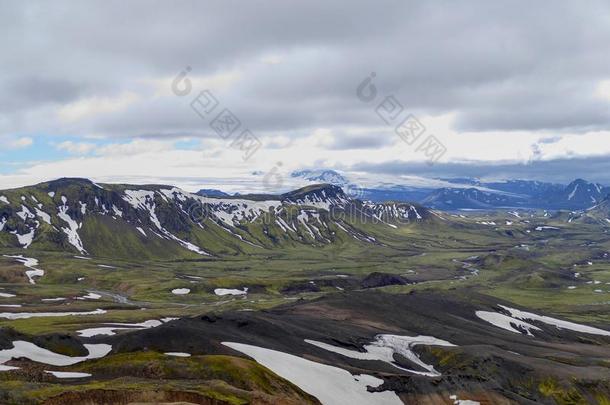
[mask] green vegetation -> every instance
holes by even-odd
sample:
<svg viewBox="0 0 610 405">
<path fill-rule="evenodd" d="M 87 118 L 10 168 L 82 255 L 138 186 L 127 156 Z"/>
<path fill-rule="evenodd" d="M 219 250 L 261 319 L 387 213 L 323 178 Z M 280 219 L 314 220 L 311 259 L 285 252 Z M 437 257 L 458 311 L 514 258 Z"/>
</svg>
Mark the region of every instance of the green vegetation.
<svg viewBox="0 0 610 405">
<path fill-rule="evenodd" d="M 305 235 L 303 241 L 289 236 L 270 220 L 241 225 L 233 231 L 253 244 L 244 243 L 224 229 L 206 220 L 198 227 L 184 228 L 177 219 L 173 233 L 213 252 L 209 257 L 196 254 L 167 239 L 145 237 L 125 222 L 109 216 L 93 215 L 84 218 L 80 234 L 91 255 L 88 260 L 76 257 L 77 253 L 44 224 L 36 245 L 27 250 L 11 247 L 5 233 L 0 232 L 0 292 L 16 296 L 0 298 L 0 304 L 23 306 L 0 308 L 0 327 L 33 336 L 61 333 L 76 336 L 77 331 L 114 322 L 134 323 L 171 317 L 186 317 L 232 310 L 258 310 L 272 308 L 299 299 L 311 300 L 324 295 L 363 288 L 360 281 L 373 272 L 401 275 L 409 284 L 378 287 L 380 291 L 400 294 L 429 289 L 461 297 L 475 304 L 479 296 L 493 296 L 512 304 L 566 319 L 603 327 L 610 324 L 610 238 L 601 224 L 573 223 L 536 213 L 521 220 L 500 212 L 444 216 L 394 227 L 381 223 L 361 223 L 346 217 L 343 223 L 373 238 L 375 243 L 363 241 L 341 230 L 336 223 L 329 223 L 324 235 L 334 237 L 330 244 Z M 126 399 L 141 400 L 137 392 L 155 392 L 156 398 L 182 400 L 171 393 L 190 393 L 232 404 L 250 403 L 254 397 L 274 402 L 300 403 L 312 399 L 297 388 L 253 361 L 227 356 L 198 356 L 178 358 L 150 351 L 117 354 L 76 365 L 69 370 L 92 373 L 95 380 L 78 383 L 61 383 L 35 369 L 21 372 L 0 373 L 0 403 L 34 403 L 71 392 L 84 394 L 71 400 L 83 400 L 112 391 Z M 530 389 L 558 404 L 582 404 L 595 397 L 599 404 L 609 404 L 605 391 L 598 393 L 550 377 L 540 382 L 532 380 Z M 486 371 L 500 372 L 495 363 L 482 368 L 461 351 L 431 348 L 425 354 L 434 357 L 441 370 L 465 369 L 483 380 Z M 32 285 L 25 275 L 26 267 L 6 255 L 21 255 L 38 259 L 45 274 Z M 12 312 L 86 312 L 102 308 L 103 314 L 80 316 L 40 317 L 14 320 L 8 319 Z M 56 205 L 58 196 L 50 197 L 39 187 L 26 191 L 46 205 Z M 218 288 L 248 289 L 247 296 L 218 296 L 213 291 Z M 78 355 L 78 348 L 56 342 L 46 346 L 59 353 Z M 547 356 L 543 358 L 574 367 L 581 365 L 577 359 Z M 78 187 L 64 191 L 69 200 L 77 200 L 84 191 Z M 298 216 L 298 208 L 289 206 L 283 216 Z M 538 225 L 560 227 L 552 231 L 536 231 Z M 186 296 L 171 293 L 177 288 L 190 290 Z M 6 193 L 15 204 L 20 195 Z M 121 190 L 123 186 L 112 186 L 106 192 Z M 85 184 L 86 193 L 99 192 Z M 102 296 L 98 299 L 85 297 L 92 293 Z M 588 343 L 599 344 L 593 337 Z"/>
<path fill-rule="evenodd" d="M 551 397 L 559 405 L 586 405 L 587 401 L 577 389 L 573 387 L 566 388 L 561 386 L 557 381 L 550 377 L 539 384 L 539 391 L 546 397 Z"/>
</svg>

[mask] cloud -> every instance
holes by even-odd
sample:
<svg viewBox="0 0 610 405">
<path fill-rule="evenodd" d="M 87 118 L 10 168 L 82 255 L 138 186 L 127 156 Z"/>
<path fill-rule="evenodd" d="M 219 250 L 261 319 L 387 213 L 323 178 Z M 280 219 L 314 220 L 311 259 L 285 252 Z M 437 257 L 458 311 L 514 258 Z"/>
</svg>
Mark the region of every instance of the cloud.
<svg viewBox="0 0 610 405">
<path fill-rule="evenodd" d="M 600 82 L 599 83 L 597 89 L 596 94 L 600 99 L 606 102 L 610 102 L 610 80 L 604 80 Z"/>
<path fill-rule="evenodd" d="M 386 175 L 397 179 L 402 175 L 407 174 L 417 176 L 433 178 L 478 178 L 490 181 L 512 179 L 521 179 L 547 181 L 566 184 L 579 177 L 606 185 L 610 185 L 610 161 L 605 157 L 558 159 L 544 161 L 540 160 L 520 163 L 516 162 L 496 162 L 442 163 L 431 166 L 424 163 L 415 163 L 400 161 L 394 161 L 377 164 L 362 163 L 353 165 L 348 169 L 357 172 L 366 172 L 371 177 Z"/>
<path fill-rule="evenodd" d="M 379 137 L 375 138 L 363 136 L 358 136 L 354 137 L 343 137 L 334 140 L 336 141 L 329 147 L 332 149 L 338 149 L 343 150 L 348 149 L 366 149 L 375 148 L 380 146 L 387 145 L 390 143 L 388 140 L 383 137 Z"/>
<path fill-rule="evenodd" d="M 609 154 L 610 100 L 608 93 L 610 78 L 610 4 L 604 0 L 592 0 L 584 4 L 563 0 L 496 2 L 474 0 L 464 4 L 447 0 L 355 3 L 347 0 L 295 2 L 271 0 L 262 3 L 231 0 L 187 1 L 177 4 L 135 0 L 127 7 L 119 1 L 94 1 L 83 4 L 60 0 L 49 4 L 42 2 L 7 2 L 0 16 L 0 45 L 3 51 L 3 68 L 0 78 L 0 137 L 18 136 L 35 139 L 36 135 L 83 138 L 61 148 L 71 154 L 119 155 L 158 153 L 178 138 L 191 137 L 214 146 L 205 152 L 211 156 L 227 155 L 208 123 L 222 108 L 230 109 L 247 129 L 266 142 L 268 162 L 287 161 L 344 166 L 424 159 L 399 140 L 374 111 L 385 96 L 394 95 L 408 114 L 415 114 L 448 148 L 445 158 L 448 163 L 501 161 L 522 162 Z M 209 89 L 220 104 L 205 120 L 192 111 L 189 102 L 203 89 Z M 171 81 L 188 66 L 192 92 L 184 98 L 171 92 Z M 356 87 L 373 71 L 377 98 L 367 103 L 356 98 Z M 229 173 L 240 165 L 230 159 L 216 163 Z M 84 137 L 104 139 L 105 147 L 94 149 Z M 143 138 L 161 143 L 143 144 Z M 452 117 L 438 125 L 439 117 Z"/>
<path fill-rule="evenodd" d="M 136 139 L 127 143 L 117 143 L 111 144 L 101 147 L 96 150 L 96 154 L 103 156 L 114 157 L 131 156 L 155 153 L 174 152 L 174 141 L 145 140 L 141 139 Z"/>
<path fill-rule="evenodd" d="M 55 145 L 56 149 L 67 152 L 74 155 L 85 155 L 89 153 L 95 149 L 96 145 L 97 144 L 82 142 L 65 141 Z"/>
<path fill-rule="evenodd" d="M 125 109 L 138 100 L 138 95 L 131 92 L 127 92 L 112 98 L 105 98 L 95 97 L 78 100 L 63 106 L 58 110 L 59 121 L 66 123 L 82 120 L 84 118 L 117 112 Z"/>
<path fill-rule="evenodd" d="M 13 139 L 8 141 L 6 145 L 7 150 L 8 149 L 21 149 L 26 148 L 30 146 L 34 143 L 33 139 L 29 137 L 18 137 L 20 138 Z"/>
<path fill-rule="evenodd" d="M 60 132 L 63 121 L 74 121 L 103 113 L 104 117 L 84 120 L 70 129 L 116 137 L 163 134 L 183 134 L 194 130 L 192 120 L 183 119 L 186 105 L 159 87 L 189 64 L 194 87 L 208 87 L 254 131 L 280 130 L 291 131 L 310 128 L 376 124 L 368 106 L 360 104 L 354 95 L 356 85 L 373 70 L 377 73 L 376 83 L 381 95 L 394 94 L 407 109 L 428 114 L 456 113 L 456 129 L 469 131 L 520 130 L 567 130 L 577 132 L 608 128 L 610 124 L 609 100 L 603 98 L 610 68 L 607 55 L 610 50 L 610 4 L 601 0 L 593 0 L 585 6 L 571 2 L 536 2 L 492 3 L 481 0 L 464 5 L 451 2 L 384 1 L 356 6 L 347 0 L 331 4 L 319 0 L 294 5 L 279 1 L 241 4 L 230 1 L 184 2 L 180 7 L 160 2 L 153 8 L 138 0 L 125 7 L 117 2 L 94 2 L 85 6 L 59 1 L 50 6 L 44 3 L 15 3 L 7 6 L 0 21 L 4 35 L 0 41 L 7 57 L 0 96 L 25 116 L 48 118 L 48 106 L 56 106 L 59 122 L 13 120 L 4 130 L 35 131 L 45 124 Z M 16 32 L 28 32 L 17 41 L 11 40 Z M 117 25 L 116 14 L 129 24 Z M 29 60 L 25 67 L 19 60 Z M 147 97 L 151 91 L 158 97 Z M 10 109 L 1 114 L 14 114 Z"/>
</svg>

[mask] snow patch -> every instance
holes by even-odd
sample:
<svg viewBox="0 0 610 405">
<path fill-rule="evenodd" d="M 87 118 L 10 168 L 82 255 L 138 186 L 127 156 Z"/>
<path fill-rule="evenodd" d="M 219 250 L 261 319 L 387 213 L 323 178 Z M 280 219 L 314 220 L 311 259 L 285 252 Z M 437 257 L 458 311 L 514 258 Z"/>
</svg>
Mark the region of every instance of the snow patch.
<svg viewBox="0 0 610 405">
<path fill-rule="evenodd" d="M 539 226 L 535 228 L 536 231 L 553 230 L 557 230 L 561 229 L 556 227 L 550 226 Z"/>
<path fill-rule="evenodd" d="M 112 207 L 112 209 L 115 215 L 119 217 L 122 217 L 123 215 L 123 211 L 121 210 L 113 204 Z"/>
<path fill-rule="evenodd" d="M 50 374 L 51 374 L 57 378 L 63 379 L 70 378 L 82 378 L 91 377 L 91 374 L 79 372 L 69 372 L 53 371 L 49 371 L 45 370 L 44 372 Z"/>
<path fill-rule="evenodd" d="M 39 217 L 45 222 L 50 225 L 51 225 L 51 216 L 47 213 L 38 208 L 35 208 L 36 214 Z"/>
<path fill-rule="evenodd" d="M 75 364 L 87 360 L 100 358 L 105 356 L 111 351 L 112 346 L 105 344 L 84 344 L 89 352 L 87 356 L 77 357 L 72 357 L 56 353 L 40 347 L 32 343 L 24 341 L 13 341 L 13 349 L 0 350 L 0 365 L 14 358 L 24 357 L 36 362 L 57 366 L 66 366 Z"/>
<path fill-rule="evenodd" d="M 108 325 L 108 326 L 89 328 L 77 331 L 80 337 L 90 337 L 102 335 L 108 336 L 112 336 L 117 333 L 114 331 L 125 330 L 138 330 L 158 327 L 164 323 L 177 319 L 178 318 L 163 318 L 160 320 L 149 320 L 138 323 L 107 323 L 102 325 Z"/>
<path fill-rule="evenodd" d="M 62 196 L 62 201 L 64 201 L 64 205 L 58 207 L 58 217 L 68 224 L 68 227 L 61 227 L 62 231 L 68 236 L 68 242 L 78 250 L 82 254 L 86 254 L 86 250 L 84 248 L 80 237 L 77 232 L 80 227 L 81 226 L 69 216 L 67 212 L 69 208 L 67 205 L 65 205 L 66 200 L 64 196 Z"/>
<path fill-rule="evenodd" d="M 52 317 L 75 316 L 79 316 L 94 315 L 105 314 L 107 311 L 100 309 L 96 309 L 95 311 L 81 312 L 31 312 L 9 313 L 0 313 L 0 318 L 3 318 L 11 320 L 22 319 L 26 319 L 40 317 Z"/>
<path fill-rule="evenodd" d="M 546 316 L 539 315 L 532 313 L 500 305 L 502 308 L 510 313 L 512 317 L 519 319 L 524 319 L 541 322 L 550 325 L 552 325 L 559 329 L 565 329 L 585 333 L 606 336 L 610 336 L 610 331 L 603 330 L 598 328 L 588 326 L 558 319 Z"/>
<path fill-rule="evenodd" d="M 30 232 L 22 235 L 17 233 L 16 231 L 12 233 L 17 237 L 18 242 L 22 247 L 23 249 L 27 249 L 31 244 L 33 241 L 35 234 L 35 232 L 36 228 L 30 228 Z"/>
<path fill-rule="evenodd" d="M 9 371 L 19 369 L 19 367 L 11 366 L 1 365 L 0 363 L 0 371 Z"/>
<path fill-rule="evenodd" d="M 190 357 L 191 355 L 192 354 L 181 352 L 165 352 L 164 354 L 169 356 L 180 357 Z"/>
<path fill-rule="evenodd" d="M 454 405 L 480 405 L 480 402 L 471 400 L 462 400 L 458 399 L 457 395 L 451 395 L 450 394 L 449 399 L 452 400 Z"/>
<path fill-rule="evenodd" d="M 226 346 L 251 357 L 256 361 L 315 397 L 322 403 L 326 405 L 367 405 L 371 404 L 386 405 L 402 405 L 403 403 L 393 391 L 369 392 L 367 386 L 373 384 L 378 387 L 381 381 L 372 376 L 364 375 L 354 376 L 344 369 L 315 362 L 296 356 L 273 350 L 245 344 L 230 342 L 221 342 Z"/>
<path fill-rule="evenodd" d="M 423 362 L 415 352 L 411 349 L 418 345 L 451 347 L 456 346 L 449 342 L 429 336 L 414 336 L 414 337 L 383 334 L 377 335 L 372 343 L 364 346 L 364 352 L 347 349 L 314 340 L 305 340 L 305 342 L 326 350 L 354 359 L 376 361 L 381 361 L 389 364 L 398 369 L 420 375 L 431 377 L 437 377 L 442 375 L 434 369 L 434 367 Z M 397 364 L 394 359 L 394 354 L 399 354 L 426 371 L 419 371 L 405 368 Z"/>
<path fill-rule="evenodd" d="M 37 259 L 24 257 L 22 255 L 18 255 L 12 256 L 4 255 L 4 257 L 14 259 L 21 263 L 26 267 L 30 269 L 26 271 L 26 276 L 28 277 L 30 284 L 36 284 L 34 278 L 35 277 L 42 277 L 44 274 L 44 270 L 35 267 L 39 263 Z"/>
<path fill-rule="evenodd" d="M 77 297 L 77 299 L 85 300 L 86 299 L 98 300 L 99 299 L 102 297 L 100 294 L 89 292 L 89 293 L 81 297 Z"/>
<path fill-rule="evenodd" d="M 575 195 L 578 189 L 579 185 L 580 184 L 576 184 L 574 188 L 570 194 L 569 193 L 568 200 L 572 200 L 572 199 Z"/>
<path fill-rule="evenodd" d="M 217 296 L 234 295 L 246 295 L 248 290 L 249 289 L 245 286 L 243 290 L 235 289 L 218 288 L 214 290 L 214 292 Z"/>
<path fill-rule="evenodd" d="M 35 216 L 26 206 L 22 205 L 21 207 L 21 211 L 17 212 L 16 215 L 22 219 L 24 221 L 25 221 L 29 218 L 35 218 Z"/>
<path fill-rule="evenodd" d="M 523 333 L 522 331 L 524 330 L 528 336 L 534 336 L 531 332 L 532 330 L 536 330 L 540 331 L 541 329 L 535 326 L 523 321 L 518 320 L 506 315 L 495 312 L 483 311 L 476 311 L 475 313 L 477 317 L 493 325 L 502 329 L 507 330 L 514 333 Z"/>
</svg>

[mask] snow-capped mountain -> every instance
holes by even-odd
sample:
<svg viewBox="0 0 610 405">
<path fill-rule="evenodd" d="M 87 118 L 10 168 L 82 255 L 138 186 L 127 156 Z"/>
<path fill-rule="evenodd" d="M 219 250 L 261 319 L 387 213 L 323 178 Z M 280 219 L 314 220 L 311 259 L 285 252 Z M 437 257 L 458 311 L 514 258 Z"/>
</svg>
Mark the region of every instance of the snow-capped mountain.
<svg viewBox="0 0 610 405">
<path fill-rule="evenodd" d="M 485 191 L 475 188 L 444 188 L 435 191 L 428 195 L 421 203 L 432 208 L 445 210 L 464 209 L 484 209 L 498 207 L 527 207 L 527 196 L 498 191 Z"/>
<path fill-rule="evenodd" d="M 415 183 L 412 178 L 405 185 L 386 181 L 375 183 L 367 182 L 365 186 L 355 186 L 362 182 L 352 180 L 348 175 L 331 170 L 303 170 L 292 173 L 292 177 L 312 181 L 323 179 L 330 183 L 356 190 L 359 198 L 376 202 L 399 201 L 414 201 L 433 208 L 447 210 L 509 208 L 524 208 L 584 210 L 600 202 L 610 193 L 610 187 L 578 179 L 567 185 L 529 180 L 513 180 L 486 182 L 476 178 L 458 178 L 420 179 Z"/>
<path fill-rule="evenodd" d="M 582 208 L 583 206 L 588 207 L 595 205 L 602 201 L 608 194 L 610 190 L 599 184 L 588 182 L 582 179 L 577 179 L 570 184 L 556 196 L 557 201 L 560 201 L 564 204 L 566 208 Z"/>
<path fill-rule="evenodd" d="M 518 195 L 528 196 L 532 198 L 545 198 L 545 196 L 551 196 L 555 193 L 560 192 L 566 187 L 564 185 L 552 183 L 528 180 L 507 180 L 509 181 L 480 183 L 478 184 L 483 185 L 488 189 L 501 191 Z"/>
<path fill-rule="evenodd" d="M 200 189 L 196 194 L 201 196 L 212 197 L 228 197 L 231 195 L 227 193 L 220 190 L 214 189 Z"/>
<path fill-rule="evenodd" d="M 343 186 L 348 184 L 349 182 L 344 176 L 333 170 L 299 170 L 291 173 L 291 177 L 306 180 L 310 182 L 317 183 L 322 183 Z"/>
<path fill-rule="evenodd" d="M 28 249 L 63 250 L 81 254 L 154 257 L 172 255 L 199 255 L 204 256 L 243 251 L 249 249 L 262 249 L 288 244 L 326 245 L 345 240 L 356 240 L 362 243 L 376 243 L 375 238 L 368 234 L 368 228 L 378 226 L 394 229 L 405 224 L 431 220 L 433 216 L 430 211 L 416 204 L 385 204 L 367 203 L 348 197 L 340 187 L 331 185 L 314 185 L 281 195 L 203 196 L 169 186 L 149 185 L 144 186 L 97 184 L 85 179 L 62 179 L 29 187 L 0 191 L 0 244 Z"/>
<path fill-rule="evenodd" d="M 503 182 L 479 183 L 481 188 L 446 188 L 434 191 L 420 202 L 427 206 L 444 210 L 461 209 L 519 207 L 528 208 L 581 210 L 586 209 L 598 203 L 610 193 L 610 189 L 606 188 L 599 184 L 591 183 L 579 178 L 567 186 L 557 184 L 534 181 L 518 180 Z"/>
</svg>

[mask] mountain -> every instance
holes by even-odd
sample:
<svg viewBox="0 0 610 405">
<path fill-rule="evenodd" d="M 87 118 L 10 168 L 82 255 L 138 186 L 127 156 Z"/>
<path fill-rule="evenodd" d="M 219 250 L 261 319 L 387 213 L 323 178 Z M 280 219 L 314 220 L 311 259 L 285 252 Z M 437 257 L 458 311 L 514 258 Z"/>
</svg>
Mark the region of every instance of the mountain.
<svg viewBox="0 0 610 405">
<path fill-rule="evenodd" d="M 449 183 L 462 185 L 479 186 L 481 185 L 480 179 L 474 178 L 463 177 L 461 178 L 441 178 L 440 180 L 444 181 Z"/>
<path fill-rule="evenodd" d="M 349 182 L 344 176 L 333 170 L 299 170 L 291 173 L 291 177 L 305 180 L 316 183 L 324 183 L 342 186 L 348 184 Z"/>
<path fill-rule="evenodd" d="M 599 184 L 591 183 L 578 178 L 567 186 L 549 183 L 519 180 L 505 182 L 485 183 L 480 183 L 481 188 L 444 188 L 433 191 L 420 202 L 432 208 L 447 210 L 465 209 L 524 208 L 530 208 L 564 210 L 581 210 L 586 209 L 600 202 L 610 191 Z"/>
<path fill-rule="evenodd" d="M 559 184 L 527 180 L 507 180 L 509 181 L 478 183 L 489 189 L 526 196 L 533 198 L 538 198 L 542 199 L 546 196 L 550 196 L 563 190 L 566 186 Z"/>
<path fill-rule="evenodd" d="M 214 189 L 200 189 L 196 194 L 201 196 L 210 197 L 229 197 L 230 195 L 220 190 Z"/>
<path fill-rule="evenodd" d="M 402 186 L 390 186 L 387 188 L 362 188 L 356 190 L 362 199 L 369 200 L 374 202 L 397 201 L 414 201 L 423 203 L 426 197 L 436 190 L 435 189 L 429 188 L 422 188 Z"/>
<path fill-rule="evenodd" d="M 500 207 L 519 207 L 526 206 L 527 197 L 501 192 L 482 191 L 476 188 L 443 188 L 433 192 L 422 201 L 423 204 L 432 208 L 445 210 L 466 209 L 484 209 Z"/>
<path fill-rule="evenodd" d="M 564 208 L 581 209 L 584 207 L 590 207 L 599 203 L 607 196 L 610 190 L 597 183 L 591 183 L 581 179 L 577 179 L 568 185 L 565 189 L 553 196 L 556 203 L 560 204 Z"/>
<path fill-rule="evenodd" d="M 386 201 L 413 201 L 437 209 L 449 210 L 470 209 L 523 208 L 561 210 L 584 210 L 600 202 L 610 193 L 610 188 L 581 179 L 576 180 L 567 185 L 530 180 L 513 180 L 486 182 L 476 178 L 450 178 L 430 179 L 409 184 L 380 183 L 374 186 L 359 187 L 346 176 L 332 170 L 301 170 L 291 173 L 292 177 L 314 182 L 323 182 L 348 187 L 349 195 L 379 203 Z M 436 183 L 445 187 L 432 187 Z"/>
<path fill-rule="evenodd" d="M 369 203 L 348 197 L 340 187 L 326 184 L 314 185 L 280 195 L 251 195 L 216 197 L 193 194 L 171 186 L 156 185 L 97 184 L 85 179 L 61 179 L 28 187 L 0 191 L 0 246 L 69 251 L 83 255 L 154 258 L 159 257 L 192 257 L 222 254 L 234 254 L 278 246 L 297 246 L 301 244 L 321 246 L 354 239 L 362 243 L 377 243 L 368 231 L 374 227 L 396 228 L 402 224 L 432 220 L 431 212 L 425 208 L 411 203 Z"/>
<path fill-rule="evenodd" d="M 566 220 L 569 222 L 576 222 L 592 224 L 601 224 L 605 226 L 610 226 L 610 196 L 607 197 L 594 206 L 588 209 L 583 211 L 571 212 Z"/>
<path fill-rule="evenodd" d="M 523 180 L 514 180 L 503 182 L 477 183 L 481 188 L 445 188 L 436 190 L 422 200 L 423 204 L 434 208 L 447 210 L 462 209 L 511 208 L 536 208 L 545 209 L 580 210 L 588 208 L 600 202 L 610 191 L 599 184 L 591 183 L 581 179 L 578 179 L 566 186 L 558 184 Z"/>
</svg>

